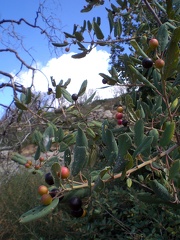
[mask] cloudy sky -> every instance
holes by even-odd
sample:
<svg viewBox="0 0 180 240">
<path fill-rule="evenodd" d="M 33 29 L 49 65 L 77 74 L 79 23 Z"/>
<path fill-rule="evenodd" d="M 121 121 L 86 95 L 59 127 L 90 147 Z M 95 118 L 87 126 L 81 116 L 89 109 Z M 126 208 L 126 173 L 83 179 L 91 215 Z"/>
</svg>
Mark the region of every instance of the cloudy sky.
<svg viewBox="0 0 180 240">
<path fill-rule="evenodd" d="M 36 91 L 42 91 L 47 92 L 48 84 L 47 79 L 50 80 L 51 75 L 58 83 L 61 79 L 65 81 L 69 78 L 71 78 L 71 84 L 69 85 L 67 90 L 72 94 L 78 91 L 83 81 L 87 79 L 88 81 L 88 89 L 95 89 L 103 87 L 102 80 L 98 73 L 103 73 L 108 74 L 109 64 L 108 66 L 109 56 L 109 49 L 103 48 L 94 49 L 91 53 L 84 58 L 80 59 L 75 59 L 71 58 L 72 54 L 78 53 L 77 49 L 72 46 L 69 53 L 61 52 L 58 56 L 53 55 L 48 52 L 47 44 L 42 37 L 37 34 L 32 35 L 32 33 L 27 31 L 24 26 L 20 26 L 24 37 L 25 44 L 31 49 L 37 61 L 39 68 L 44 73 L 36 72 L 34 84 Z M 62 0 L 57 11 L 57 17 L 59 17 L 61 21 L 61 29 L 66 32 L 72 33 L 74 23 L 78 24 L 82 24 L 84 19 L 92 21 L 93 17 L 101 16 L 104 22 L 102 25 L 102 29 L 106 37 L 108 35 L 107 24 L 108 24 L 107 17 L 107 12 L 101 6 L 88 13 L 80 13 L 81 10 L 85 1 L 80 1 Z M 34 13 L 37 7 L 37 2 L 33 0 L 30 4 L 23 0 L 18 0 L 18 4 L 13 0 L 7 3 L 5 0 L 1 5 L 0 15 L 1 19 L 18 19 L 23 17 L 30 21 L 33 19 Z M 17 72 L 19 68 L 19 64 L 17 64 L 13 56 L 9 54 L 0 64 L 0 70 L 6 71 L 12 73 L 12 74 Z M 0 103 L 4 104 L 8 104 L 12 99 L 13 94 L 11 89 L 0 89 Z M 21 83 L 28 87 L 31 83 L 31 73 L 24 68 L 23 71 L 17 76 L 21 79 Z M 101 90 L 98 90 L 98 95 L 103 98 L 112 97 L 112 92 L 109 88 Z M 0 83 L 9 81 L 0 74 Z M 22 56 L 23 56 L 23 53 L 17 52 Z M 12 4 L 10 9 L 9 6 L 10 2 Z M 63 42 L 63 34 L 61 37 Z M 108 0 L 107 4 L 110 4 Z"/>
</svg>

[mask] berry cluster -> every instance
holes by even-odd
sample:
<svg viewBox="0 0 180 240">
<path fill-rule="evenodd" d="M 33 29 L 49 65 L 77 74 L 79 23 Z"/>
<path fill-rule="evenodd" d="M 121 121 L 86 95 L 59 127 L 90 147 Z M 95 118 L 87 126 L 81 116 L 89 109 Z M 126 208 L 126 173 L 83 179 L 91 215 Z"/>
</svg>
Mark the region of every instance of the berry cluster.
<svg viewBox="0 0 180 240">
<path fill-rule="evenodd" d="M 71 215 L 77 218 L 80 217 L 84 217 L 86 214 L 86 209 L 85 211 L 82 207 L 82 202 L 80 198 L 76 197 L 72 197 L 69 201 L 69 206 L 71 210 Z"/>
<path fill-rule="evenodd" d="M 39 164 L 36 160 L 36 162 L 34 165 L 31 160 L 27 160 L 27 161 L 24 166 L 27 168 L 33 168 L 33 166 L 35 170 L 39 170 L 43 164 L 43 163 L 45 160 L 45 158 L 41 156 L 39 159 Z"/>
<path fill-rule="evenodd" d="M 127 126 L 128 122 L 127 120 L 122 117 L 124 117 L 123 112 L 124 110 L 122 106 L 120 106 L 117 108 L 117 112 L 115 116 L 115 117 L 117 120 L 117 124 L 119 125 L 123 125 L 125 128 Z"/>
<path fill-rule="evenodd" d="M 142 61 L 142 66 L 147 69 L 151 68 L 153 65 L 154 64 L 155 67 L 159 69 L 163 68 L 163 67 L 165 64 L 164 60 L 158 57 L 157 58 L 154 63 L 152 62 L 154 61 L 150 58 L 144 58 Z M 159 45 L 159 43 L 157 39 L 154 38 L 149 41 L 149 46 L 151 50 L 155 50 Z"/>
<path fill-rule="evenodd" d="M 47 187 L 43 185 L 42 185 L 38 187 L 38 192 L 41 196 L 41 203 L 44 205 L 48 205 L 52 202 L 53 198 L 58 197 L 60 202 L 62 200 L 64 196 L 61 195 L 58 188 L 54 188 L 49 191 Z M 69 177 L 70 173 L 69 169 L 66 167 L 61 167 L 61 172 L 57 172 L 57 176 L 61 177 L 61 179 L 67 179 Z M 51 173 L 49 172 L 45 174 L 45 182 L 49 185 L 51 186 L 54 185 L 54 179 Z"/>
</svg>

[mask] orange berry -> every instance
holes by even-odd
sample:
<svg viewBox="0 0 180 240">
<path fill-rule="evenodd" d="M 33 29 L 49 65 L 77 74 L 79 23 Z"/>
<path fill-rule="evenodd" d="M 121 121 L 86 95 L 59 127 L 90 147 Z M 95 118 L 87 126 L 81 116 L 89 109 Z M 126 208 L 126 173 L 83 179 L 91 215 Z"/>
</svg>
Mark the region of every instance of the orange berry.
<svg viewBox="0 0 180 240">
<path fill-rule="evenodd" d="M 38 192 L 40 195 L 43 195 L 48 193 L 48 188 L 46 186 L 42 185 L 40 187 L 39 185 Z"/>
</svg>

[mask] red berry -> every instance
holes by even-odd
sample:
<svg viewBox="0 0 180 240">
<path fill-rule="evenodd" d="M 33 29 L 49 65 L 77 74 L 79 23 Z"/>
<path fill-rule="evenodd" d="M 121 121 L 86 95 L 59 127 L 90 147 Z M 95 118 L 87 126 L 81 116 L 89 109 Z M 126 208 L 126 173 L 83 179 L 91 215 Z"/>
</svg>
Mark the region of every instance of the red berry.
<svg viewBox="0 0 180 240">
<path fill-rule="evenodd" d="M 164 60 L 160 59 L 157 59 L 155 62 L 155 67 L 160 69 L 161 68 L 165 65 L 165 64 Z"/>
<path fill-rule="evenodd" d="M 53 199 L 50 194 L 45 194 L 43 195 L 42 195 L 41 199 L 41 203 L 44 205 L 49 205 L 52 201 Z"/>
<path fill-rule="evenodd" d="M 45 160 L 44 157 L 41 156 L 39 159 L 40 162 L 43 162 Z"/>
<path fill-rule="evenodd" d="M 59 178 L 61 175 L 61 179 L 67 179 L 69 177 L 70 173 L 70 171 L 67 167 L 63 166 L 61 168 L 61 173 L 62 174 L 58 173 Z"/>
<path fill-rule="evenodd" d="M 123 114 L 119 112 L 117 113 L 116 114 L 116 119 L 122 119 L 123 115 Z"/>
<path fill-rule="evenodd" d="M 158 47 L 159 43 L 157 39 L 153 38 L 149 41 L 149 47 L 152 49 L 154 49 Z"/>
<path fill-rule="evenodd" d="M 48 193 L 48 188 L 46 186 L 42 185 L 40 187 L 39 185 L 38 192 L 40 195 L 43 195 Z"/>
<path fill-rule="evenodd" d="M 122 125 L 122 120 L 120 119 L 118 119 L 117 122 L 118 125 Z"/>
</svg>

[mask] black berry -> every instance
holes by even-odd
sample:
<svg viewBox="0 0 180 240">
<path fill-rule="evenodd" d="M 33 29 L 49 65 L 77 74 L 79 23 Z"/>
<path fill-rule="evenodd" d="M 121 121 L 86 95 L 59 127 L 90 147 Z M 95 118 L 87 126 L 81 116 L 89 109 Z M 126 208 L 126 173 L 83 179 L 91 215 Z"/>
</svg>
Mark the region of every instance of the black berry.
<svg viewBox="0 0 180 240">
<path fill-rule="evenodd" d="M 142 64 L 144 68 L 148 68 L 147 69 L 152 67 L 153 66 L 153 62 L 151 58 L 146 58 L 142 60 Z"/>
<path fill-rule="evenodd" d="M 45 177 L 45 182 L 49 185 L 53 185 L 54 184 L 54 180 L 53 177 L 50 172 L 46 174 Z"/>
<path fill-rule="evenodd" d="M 125 119 L 122 120 L 122 124 L 125 128 L 128 124 L 128 121 Z"/>
<path fill-rule="evenodd" d="M 76 94 L 74 94 L 71 96 L 73 101 L 77 101 L 78 97 L 78 95 Z"/>
<path fill-rule="evenodd" d="M 82 203 L 81 199 L 80 199 L 77 197 L 72 197 L 69 202 L 69 205 L 71 209 L 76 211 L 80 209 L 82 205 Z"/>
<path fill-rule="evenodd" d="M 106 79 L 102 79 L 102 82 L 103 84 L 107 84 L 107 80 Z"/>
<path fill-rule="evenodd" d="M 77 217 L 77 218 L 82 216 L 84 211 L 81 207 L 80 209 L 75 211 L 76 210 L 72 210 L 71 213 L 72 216 Z"/>
</svg>

